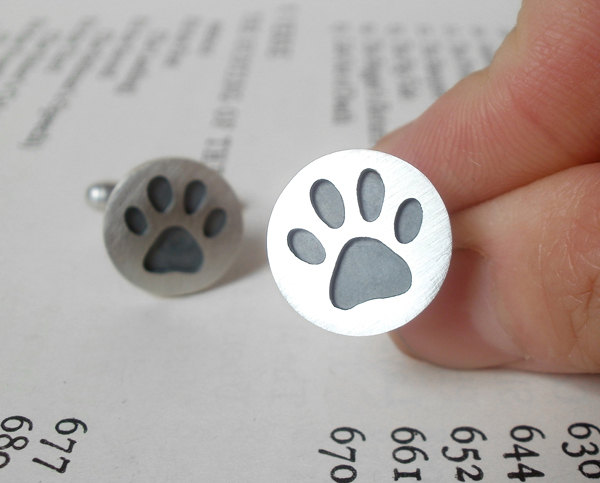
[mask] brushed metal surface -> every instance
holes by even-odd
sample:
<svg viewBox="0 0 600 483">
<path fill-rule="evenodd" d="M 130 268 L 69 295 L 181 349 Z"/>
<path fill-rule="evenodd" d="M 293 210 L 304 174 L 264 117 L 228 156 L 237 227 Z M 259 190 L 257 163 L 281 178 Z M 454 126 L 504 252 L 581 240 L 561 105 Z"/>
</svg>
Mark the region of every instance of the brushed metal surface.
<svg viewBox="0 0 600 483">
<path fill-rule="evenodd" d="M 217 172 L 195 161 L 181 158 L 163 158 L 139 165 L 115 187 L 109 198 L 104 219 L 104 239 L 109 256 L 116 267 L 128 280 L 146 290 L 158 295 L 169 296 L 191 293 L 204 289 L 216 282 L 231 266 L 238 251 L 242 235 L 242 224 L 241 207 L 232 189 Z M 158 273 L 145 269 L 145 258 L 160 236 L 175 230 L 179 233 L 187 232 L 196 243 L 202 254 L 201 268 L 192 267 L 190 273 L 176 269 Z M 166 178 L 171 188 L 172 198 L 162 213 L 149 198 L 150 182 L 158 177 Z M 206 186 L 206 195 L 196 211 L 187 214 L 184 200 L 186 188 L 192 181 L 201 181 Z M 125 222 L 125 212 L 132 207 L 142 213 L 147 224 L 142 233 L 136 234 Z M 220 209 L 225 211 L 225 223 L 218 233 L 205 234 L 213 212 Z"/>
<path fill-rule="evenodd" d="M 267 238 L 268 257 L 273 276 L 282 294 L 296 311 L 315 325 L 340 334 L 359 336 L 379 334 L 395 329 L 409 322 L 427 306 L 438 292 L 447 273 L 452 251 L 451 229 L 447 211 L 441 198 L 429 180 L 418 170 L 406 162 L 388 154 L 370 150 L 348 150 L 330 154 L 316 160 L 301 170 L 288 184 L 275 204 L 269 223 Z M 342 196 L 344 209 L 344 220 L 340 228 L 331 228 L 319 215 L 311 203 L 311 189 L 319 180 L 327 180 L 334 185 Z M 384 190 L 381 210 L 377 216 L 377 207 L 364 210 L 375 215 L 364 216 L 361 212 L 362 189 L 358 181 L 369 169 L 378 173 L 383 182 Z M 422 208 L 422 221 L 419 229 L 412 228 L 406 242 L 400 242 L 395 230 L 399 208 L 407 200 L 416 199 Z M 294 251 L 299 252 L 287 238 L 292 232 L 304 229 L 315 237 L 325 250 L 325 260 L 313 256 L 316 263 L 303 261 Z M 395 262 L 399 257 L 410 268 L 410 276 L 401 282 L 405 284 L 404 293 L 390 297 L 385 283 L 377 280 L 378 272 L 390 272 L 389 261 Z M 352 240 L 367 241 L 367 266 L 360 257 L 361 267 L 345 267 L 343 273 L 339 269 L 341 255 L 350 253 L 347 248 Z M 365 290 L 371 299 L 361 302 L 350 308 L 339 308 L 334 305 L 334 285 L 357 292 Z M 334 283 L 334 277 L 349 274 L 354 277 L 350 284 Z M 371 296 L 372 291 L 381 290 L 382 297 Z M 364 248 L 356 243 L 356 252 Z M 307 236 L 313 245 L 318 245 L 311 237 Z M 367 278 L 360 282 L 363 272 Z M 398 268 L 405 267 L 398 261 Z"/>
</svg>

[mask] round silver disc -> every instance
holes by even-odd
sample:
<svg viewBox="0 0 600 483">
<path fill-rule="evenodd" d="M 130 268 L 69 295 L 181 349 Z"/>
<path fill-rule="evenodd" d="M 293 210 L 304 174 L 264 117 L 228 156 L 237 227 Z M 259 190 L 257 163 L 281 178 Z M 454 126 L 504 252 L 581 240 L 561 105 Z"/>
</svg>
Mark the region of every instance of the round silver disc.
<svg viewBox="0 0 600 483">
<path fill-rule="evenodd" d="M 241 207 L 232 189 L 218 173 L 195 161 L 178 158 L 164 158 L 142 164 L 136 168 L 116 186 L 110 195 L 104 219 L 104 240 L 109 255 L 117 269 L 131 282 L 150 292 L 165 296 L 181 295 L 202 290 L 217 281 L 227 270 L 234 260 L 241 241 L 242 231 Z"/>
<path fill-rule="evenodd" d="M 420 313 L 436 295 L 447 273 L 452 249 L 451 229 L 447 211 L 441 198 L 429 180 L 418 170 L 406 162 L 389 154 L 368 150 L 348 150 L 327 155 L 316 160 L 300 171 L 285 188 L 275 205 L 269 223 L 267 239 L 268 258 L 274 278 L 281 292 L 294 309 L 311 322 L 330 331 L 347 335 L 374 335 L 395 329 L 407 323 Z"/>
</svg>

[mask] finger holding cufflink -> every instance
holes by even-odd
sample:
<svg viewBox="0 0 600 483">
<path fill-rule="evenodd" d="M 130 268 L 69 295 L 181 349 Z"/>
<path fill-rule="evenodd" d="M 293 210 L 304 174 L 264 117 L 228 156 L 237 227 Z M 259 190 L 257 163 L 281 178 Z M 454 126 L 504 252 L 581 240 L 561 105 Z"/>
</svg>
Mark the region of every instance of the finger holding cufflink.
<svg viewBox="0 0 600 483">
<path fill-rule="evenodd" d="M 267 238 L 267 248 L 270 267 L 280 291 L 294 309 L 313 324 L 334 332 L 347 335 L 374 335 L 393 330 L 409 322 L 428 306 L 439 290 L 448 270 L 452 249 L 452 241 L 449 216 L 441 198 L 429 180 L 419 171 L 408 163 L 391 155 L 371 150 L 357 149 L 329 154 L 314 161 L 301 170 L 288 184 L 275 204 L 269 223 Z"/>
<path fill-rule="evenodd" d="M 139 165 L 116 185 L 101 183 L 90 186 L 86 194 L 88 202 L 97 209 L 105 207 L 104 226 L 104 240 L 107 251 L 114 265 L 127 280 L 152 293 L 164 296 L 174 296 L 197 292 L 212 285 L 223 276 L 235 260 L 241 242 L 243 227 L 240 204 L 232 189 L 219 173 L 198 162 L 182 158 L 162 158 Z"/>
</svg>

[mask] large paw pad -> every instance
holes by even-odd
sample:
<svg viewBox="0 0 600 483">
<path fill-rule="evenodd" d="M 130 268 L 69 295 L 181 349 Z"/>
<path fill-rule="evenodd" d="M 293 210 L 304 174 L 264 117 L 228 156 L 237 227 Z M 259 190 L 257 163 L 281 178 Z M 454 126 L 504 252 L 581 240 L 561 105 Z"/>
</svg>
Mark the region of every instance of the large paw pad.
<svg viewBox="0 0 600 483">
<path fill-rule="evenodd" d="M 423 175 L 405 162 L 386 154 L 363 150 L 336 153 L 319 159 L 301 171 L 284 190 L 273 212 L 269 226 L 268 251 L 272 270 L 279 287 L 293 307 L 312 322 L 336 332 L 357 335 L 379 333 L 402 325 L 419 313 L 437 292 L 447 270 L 451 248 L 451 241 L 448 217 L 439 195 Z"/>
<path fill-rule="evenodd" d="M 217 173 L 196 162 L 179 159 L 164 159 L 142 165 L 114 190 L 110 197 L 105 220 L 105 241 L 110 255 L 118 269 L 130 280 L 148 290 L 164 295 L 172 295 L 195 292 L 213 283 L 231 264 L 241 238 L 241 216 L 239 204 L 231 189 Z"/>
</svg>

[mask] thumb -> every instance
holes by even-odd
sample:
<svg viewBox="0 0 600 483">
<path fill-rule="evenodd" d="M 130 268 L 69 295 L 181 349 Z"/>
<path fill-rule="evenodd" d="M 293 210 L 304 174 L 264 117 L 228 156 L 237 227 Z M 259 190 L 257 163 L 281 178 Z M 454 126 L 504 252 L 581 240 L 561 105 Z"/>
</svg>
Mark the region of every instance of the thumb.
<svg viewBox="0 0 600 483">
<path fill-rule="evenodd" d="M 455 251 L 446 282 L 432 304 L 414 321 L 392 333 L 392 337 L 401 347 L 416 356 L 443 365 L 465 368 L 487 367 L 500 365 L 549 372 L 600 372 L 600 195 L 600 162 L 568 169 L 454 215 L 452 219 Z"/>
<path fill-rule="evenodd" d="M 400 347 L 418 357 L 454 367 L 481 367 L 504 365 L 534 370 L 562 372 L 600 372 L 600 203 L 597 195 L 600 184 L 600 72 L 600 10 L 595 0 L 524 0 L 516 28 L 508 36 L 489 67 L 464 79 L 435 103 L 420 118 L 383 138 L 375 147 L 412 162 L 428 176 L 437 187 L 451 212 L 456 250 L 445 285 L 435 301 L 420 317 L 391 335 Z"/>
</svg>

